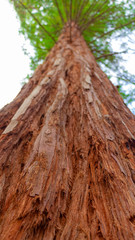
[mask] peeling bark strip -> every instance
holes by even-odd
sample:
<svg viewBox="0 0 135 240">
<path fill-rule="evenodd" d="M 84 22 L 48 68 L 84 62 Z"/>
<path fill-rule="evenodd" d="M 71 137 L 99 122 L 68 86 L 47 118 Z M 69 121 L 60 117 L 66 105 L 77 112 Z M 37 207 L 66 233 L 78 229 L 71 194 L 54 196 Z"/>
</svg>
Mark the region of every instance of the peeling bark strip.
<svg viewBox="0 0 135 240">
<path fill-rule="evenodd" d="M 64 29 L 57 43 L 51 51 L 46 60 L 36 71 L 33 76 L 14 101 L 0 112 L 1 125 L 0 150 L 0 240 L 7 240 L 84 240 L 98 240 L 135 239 L 135 123 L 135 117 L 124 104 L 116 89 L 100 69 L 76 26 L 72 25 L 72 43 L 69 45 L 70 32 L 68 27 Z"/>
</svg>

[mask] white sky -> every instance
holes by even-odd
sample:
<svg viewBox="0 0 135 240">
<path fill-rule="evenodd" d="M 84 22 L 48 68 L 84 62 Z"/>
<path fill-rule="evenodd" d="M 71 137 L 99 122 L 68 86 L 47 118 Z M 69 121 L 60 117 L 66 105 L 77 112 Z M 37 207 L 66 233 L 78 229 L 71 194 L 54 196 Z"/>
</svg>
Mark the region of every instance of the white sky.
<svg viewBox="0 0 135 240">
<path fill-rule="evenodd" d="M 24 42 L 26 46 L 26 42 L 23 37 L 19 35 L 18 30 L 19 32 L 19 20 L 17 20 L 15 10 L 14 10 L 12 5 L 7 1 L 9 0 L 0 0 L 0 108 L 4 106 L 6 104 L 13 100 L 13 99 L 18 93 L 21 87 L 21 81 L 30 73 L 29 62 L 29 57 L 25 55 L 24 54 L 22 48 Z M 128 67 L 128 70 L 133 74 L 135 74 L 135 55 L 133 55 L 128 57 L 128 63 L 126 63 L 126 67 Z M 31 46 L 27 44 L 27 48 L 28 48 L 31 53 L 32 51 L 32 47 L 30 47 Z"/>
<path fill-rule="evenodd" d="M 16 18 L 16 14 L 14 10 L 12 5 L 7 1 L 9 0 L 0 0 L 0 108 L 11 101 L 17 94 L 19 91 L 21 87 L 21 81 L 26 77 L 29 72 L 30 74 L 29 64 L 29 60 L 28 56 L 24 55 L 22 48 L 24 41 L 23 37 L 18 34 L 19 26 L 19 22 Z"/>
</svg>

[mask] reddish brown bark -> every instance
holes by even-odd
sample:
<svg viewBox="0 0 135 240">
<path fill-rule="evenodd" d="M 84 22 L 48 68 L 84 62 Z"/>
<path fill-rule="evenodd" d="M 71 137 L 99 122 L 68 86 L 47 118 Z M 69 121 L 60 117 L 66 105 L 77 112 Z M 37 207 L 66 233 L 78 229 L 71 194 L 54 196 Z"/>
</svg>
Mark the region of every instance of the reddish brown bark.
<svg viewBox="0 0 135 240">
<path fill-rule="evenodd" d="M 24 87 L 14 101 L 2 109 L 0 113 L 1 134 L 0 139 L 0 198 L 1 202 L 0 229 L 0 240 L 16 239 L 47 240 L 95 240 L 104 239 L 108 240 L 125 239 L 135 239 L 135 117 L 124 104 L 116 89 L 100 69 L 76 26 L 72 26 L 72 43 L 70 43 L 70 32 L 68 26 L 63 31 L 58 42 L 51 51 L 43 65 L 39 66 L 30 81 Z"/>
</svg>

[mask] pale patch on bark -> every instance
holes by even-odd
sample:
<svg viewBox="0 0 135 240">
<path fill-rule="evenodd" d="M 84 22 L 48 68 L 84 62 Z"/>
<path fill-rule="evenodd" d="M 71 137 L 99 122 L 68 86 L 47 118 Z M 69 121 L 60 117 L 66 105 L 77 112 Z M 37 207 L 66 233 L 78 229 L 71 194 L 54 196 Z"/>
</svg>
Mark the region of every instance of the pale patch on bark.
<svg viewBox="0 0 135 240">
<path fill-rule="evenodd" d="M 102 116 L 99 109 L 98 105 L 95 101 L 94 105 L 95 111 L 98 117 L 99 118 L 103 117 Z"/>
<path fill-rule="evenodd" d="M 87 73 L 88 71 L 91 76 L 91 73 L 90 66 L 87 66 L 86 69 Z"/>
<path fill-rule="evenodd" d="M 119 167 L 121 172 L 126 176 L 127 176 L 126 172 L 125 171 L 120 163 L 120 159 L 116 159 L 118 158 L 112 153 L 111 154 L 112 158 L 115 160 Z"/>
<path fill-rule="evenodd" d="M 51 77 L 54 73 L 54 70 L 50 70 L 52 71 L 48 72 L 47 76 L 45 76 L 42 80 L 39 85 L 42 86 L 43 85 L 47 85 L 51 80 L 50 76 Z"/>
<path fill-rule="evenodd" d="M 87 93 L 88 102 L 91 103 L 93 102 L 92 92 L 88 92 L 90 93 Z"/>
<path fill-rule="evenodd" d="M 15 120 L 12 119 L 10 123 L 6 128 L 3 133 L 3 134 L 7 134 L 8 133 L 14 129 L 18 123 L 18 122 L 19 121 Z"/>
<path fill-rule="evenodd" d="M 5 130 L 4 130 L 3 134 L 5 134 L 11 131 L 15 128 L 18 123 L 17 119 L 21 116 L 20 115 L 24 114 L 30 105 L 34 97 L 36 97 L 40 90 L 41 90 L 41 86 L 36 86 L 36 87 L 32 92 L 24 101 L 13 117 L 11 120 L 11 121 Z"/>
<path fill-rule="evenodd" d="M 62 55 L 58 54 L 56 59 L 54 63 L 54 66 L 58 66 L 61 62 L 62 58 L 61 60 L 61 56 Z"/>
<path fill-rule="evenodd" d="M 135 139 L 133 135 L 128 128 L 124 121 L 121 119 L 122 122 L 126 129 L 130 135 L 132 139 Z"/>
<path fill-rule="evenodd" d="M 2 196 L 3 189 L 5 182 L 5 172 L 0 178 L 0 200 L 1 198 L 1 194 Z"/>
<path fill-rule="evenodd" d="M 66 96 L 68 92 L 66 84 L 63 78 L 60 78 L 59 80 L 61 84 L 61 89 L 64 96 Z"/>
<path fill-rule="evenodd" d="M 34 97 L 36 97 L 40 90 L 41 90 L 41 86 L 36 86 L 36 87 L 29 96 L 25 99 L 23 103 L 14 116 L 11 121 L 14 120 L 16 120 L 20 115 L 24 114 L 30 105 Z"/>
<path fill-rule="evenodd" d="M 43 79 L 40 83 L 41 87 L 43 85 L 45 85 L 50 82 L 50 79 L 47 77 L 43 78 Z"/>
<path fill-rule="evenodd" d="M 84 80 L 83 82 L 82 80 L 82 85 L 84 89 L 85 90 L 86 90 L 85 96 L 86 94 L 88 102 L 88 103 L 92 103 L 93 101 L 92 90 L 93 88 L 91 86 L 91 79 L 90 75 L 87 74 Z"/>
<path fill-rule="evenodd" d="M 101 118 L 102 116 L 100 112 L 98 104 L 99 105 L 101 104 L 95 92 L 91 82 L 91 78 L 89 74 L 86 74 L 86 76 L 82 82 L 81 81 L 82 85 L 83 89 L 84 87 L 85 93 L 84 93 L 86 100 L 87 98 L 86 103 L 87 104 L 87 102 L 90 104 L 93 102 L 93 104 L 96 114 L 99 117 L 97 118 Z M 87 69 L 87 67 L 85 68 Z M 85 71 L 87 72 L 87 70 Z M 89 109 L 89 106 L 87 105 L 88 106 Z"/>
<path fill-rule="evenodd" d="M 42 169 L 38 161 L 36 161 L 29 167 L 28 172 L 26 179 L 26 181 L 27 187 L 31 189 L 30 194 L 31 197 L 34 197 L 36 195 L 40 195 L 40 193 L 42 189 L 43 182 L 43 178 L 44 174 Z"/>
<path fill-rule="evenodd" d="M 89 75 L 87 74 L 85 79 L 84 80 L 83 82 L 82 80 L 82 85 L 84 89 L 89 90 L 90 88 L 91 83 L 91 79 Z"/>
<path fill-rule="evenodd" d="M 82 85 L 84 89 L 89 90 L 90 88 L 89 84 L 85 82 L 82 82 Z"/>
<path fill-rule="evenodd" d="M 97 78 L 98 78 L 101 83 L 102 81 L 102 80 L 96 72 L 94 73 Z"/>
<path fill-rule="evenodd" d="M 48 77 L 53 75 L 55 71 L 54 70 L 50 70 L 47 74 Z"/>
<path fill-rule="evenodd" d="M 56 126 L 60 125 L 59 124 L 60 119 L 59 118 L 59 112 L 61 109 L 66 98 L 68 92 L 66 84 L 63 78 L 61 78 L 59 79 L 60 83 L 58 86 L 58 90 L 54 101 L 52 104 L 49 108 L 46 114 L 46 120 L 44 125 L 34 144 L 33 151 L 25 167 L 26 172 L 31 163 L 34 159 L 36 155 L 40 156 L 44 155 L 44 159 L 46 159 L 46 167 L 45 165 L 46 171 L 49 171 L 52 161 L 54 154 L 56 143 L 56 138 L 57 130 Z"/>
<path fill-rule="evenodd" d="M 87 75 L 85 79 L 86 82 L 91 85 L 91 79 L 89 75 Z"/>
<path fill-rule="evenodd" d="M 21 116 L 20 115 L 24 114 L 30 105 L 33 99 L 37 96 L 40 91 L 42 87 L 42 85 L 46 85 L 47 84 L 52 80 L 48 77 L 54 73 L 54 70 L 53 70 L 49 72 L 48 72 L 47 76 L 44 78 L 42 80 L 39 85 L 35 87 L 31 94 L 26 98 L 20 107 L 15 114 L 11 120 L 11 121 L 4 131 L 3 134 L 7 134 L 8 133 L 14 129 L 18 123 L 17 119 Z"/>
</svg>

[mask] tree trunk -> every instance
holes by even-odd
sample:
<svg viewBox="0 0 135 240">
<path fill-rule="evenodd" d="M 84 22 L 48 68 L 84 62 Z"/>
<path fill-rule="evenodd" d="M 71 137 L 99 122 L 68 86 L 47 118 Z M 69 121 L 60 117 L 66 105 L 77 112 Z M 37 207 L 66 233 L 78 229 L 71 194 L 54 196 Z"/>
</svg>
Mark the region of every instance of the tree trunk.
<svg viewBox="0 0 135 240">
<path fill-rule="evenodd" d="M 135 117 L 124 104 L 122 99 L 115 88 L 98 66 L 76 25 L 72 24 L 72 32 L 67 24 L 58 41 L 47 57 L 45 62 L 38 67 L 30 81 L 23 88 L 13 102 L 3 108 L 0 113 L 1 134 L 0 139 L 0 212 L 0 240 L 7 240 L 74 240 L 95 240 L 104 239 L 108 240 L 125 239 L 135 239 Z"/>
</svg>

